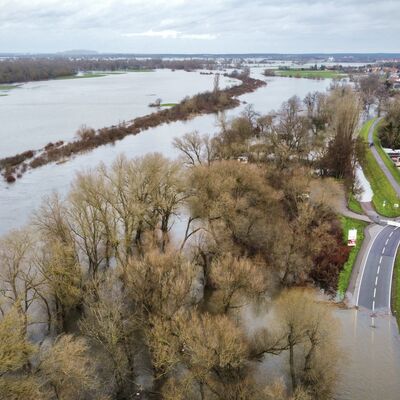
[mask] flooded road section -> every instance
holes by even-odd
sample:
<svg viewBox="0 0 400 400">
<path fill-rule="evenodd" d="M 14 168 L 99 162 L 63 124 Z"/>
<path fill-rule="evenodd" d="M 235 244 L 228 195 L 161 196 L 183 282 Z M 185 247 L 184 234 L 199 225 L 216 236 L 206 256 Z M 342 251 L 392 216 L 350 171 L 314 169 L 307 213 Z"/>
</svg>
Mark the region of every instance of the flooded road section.
<svg viewBox="0 0 400 400">
<path fill-rule="evenodd" d="M 344 356 L 340 369 L 341 374 L 335 399 L 340 400 L 400 400 L 400 338 L 395 318 L 389 315 L 380 315 L 372 319 L 370 313 L 356 310 L 339 310 L 335 314 L 341 323 L 341 345 Z"/>
</svg>

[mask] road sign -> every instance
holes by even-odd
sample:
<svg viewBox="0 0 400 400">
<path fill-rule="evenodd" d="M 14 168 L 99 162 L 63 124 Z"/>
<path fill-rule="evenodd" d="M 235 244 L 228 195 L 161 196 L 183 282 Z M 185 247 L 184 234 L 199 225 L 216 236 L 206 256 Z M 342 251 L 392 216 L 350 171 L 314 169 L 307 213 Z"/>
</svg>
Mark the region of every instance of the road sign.
<svg viewBox="0 0 400 400">
<path fill-rule="evenodd" d="M 356 245 L 357 237 L 357 229 L 350 229 L 348 232 L 348 246 L 353 247 L 357 246 Z"/>
</svg>

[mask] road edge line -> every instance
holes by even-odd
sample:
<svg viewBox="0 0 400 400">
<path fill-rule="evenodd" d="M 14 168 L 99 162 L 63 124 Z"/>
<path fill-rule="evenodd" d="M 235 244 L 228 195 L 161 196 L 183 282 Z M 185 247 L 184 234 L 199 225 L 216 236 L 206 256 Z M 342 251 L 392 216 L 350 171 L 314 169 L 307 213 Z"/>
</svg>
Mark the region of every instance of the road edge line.
<svg viewBox="0 0 400 400">
<path fill-rule="evenodd" d="M 389 301 L 389 310 L 392 315 L 393 315 L 391 306 L 392 290 L 394 270 L 394 266 L 396 261 L 398 250 L 400 246 L 400 240 L 399 240 L 397 245 L 391 268 L 390 282 Z M 400 229 L 398 228 L 394 229 L 396 230 Z"/>
<path fill-rule="evenodd" d="M 360 280 L 359 282 L 357 294 L 357 299 L 355 305 L 356 306 L 358 307 L 361 285 L 362 283 L 365 270 L 366 264 L 367 261 L 372 248 L 377 238 L 388 226 L 385 226 L 375 237 L 371 242 L 371 244 L 366 255 L 365 262 L 363 263 Z"/>
</svg>

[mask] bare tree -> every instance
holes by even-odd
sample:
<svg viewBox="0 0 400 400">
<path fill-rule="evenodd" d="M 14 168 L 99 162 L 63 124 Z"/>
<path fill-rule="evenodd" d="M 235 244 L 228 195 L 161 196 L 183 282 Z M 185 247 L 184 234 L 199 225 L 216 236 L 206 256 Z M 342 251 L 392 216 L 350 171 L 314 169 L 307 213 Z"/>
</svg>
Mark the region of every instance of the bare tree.
<svg viewBox="0 0 400 400">
<path fill-rule="evenodd" d="M 24 328 L 26 333 L 30 321 L 28 314 L 33 304 L 39 299 L 38 294 L 41 290 L 43 285 L 43 281 L 38 272 L 34 267 L 32 260 L 33 256 L 33 240 L 31 235 L 28 230 L 13 231 L 0 241 L 0 293 L 4 301 L 10 305 L 15 306 L 24 319 Z"/>
<path fill-rule="evenodd" d="M 334 328 L 335 324 L 328 305 L 317 302 L 312 294 L 303 289 L 292 289 L 282 293 L 278 299 L 274 308 L 275 318 L 273 327 L 269 330 L 265 329 L 260 331 L 255 337 L 253 344 L 253 356 L 259 357 L 265 354 L 280 354 L 288 351 L 289 372 L 292 389 L 294 394 L 299 387 L 305 387 L 315 399 L 327 399 L 331 398 L 335 381 L 337 369 L 338 352 L 336 343 L 337 335 Z"/>
<path fill-rule="evenodd" d="M 264 294 L 266 290 L 267 284 L 266 278 L 261 266 L 254 263 L 248 259 L 234 257 L 229 254 L 221 256 L 213 261 L 210 268 L 210 285 L 215 291 L 208 303 L 214 309 L 226 313 L 231 309 L 239 308 L 251 299 L 255 300 Z"/>
<path fill-rule="evenodd" d="M 89 348 L 84 338 L 78 338 L 71 335 L 65 335 L 59 337 L 50 349 L 42 355 L 42 359 L 38 367 L 41 379 L 49 386 L 54 393 L 56 399 L 85 399 L 96 387 L 98 382 L 95 373 L 95 367 L 89 356 Z"/>
</svg>

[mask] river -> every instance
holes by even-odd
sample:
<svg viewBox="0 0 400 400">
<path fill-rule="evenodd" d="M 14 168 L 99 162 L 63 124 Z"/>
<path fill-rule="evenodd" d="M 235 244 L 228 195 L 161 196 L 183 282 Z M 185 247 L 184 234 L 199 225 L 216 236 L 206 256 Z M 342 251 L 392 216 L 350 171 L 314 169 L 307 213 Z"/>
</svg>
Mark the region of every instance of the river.
<svg viewBox="0 0 400 400">
<path fill-rule="evenodd" d="M 172 91 L 151 89 L 145 85 L 133 97 L 137 102 L 122 101 L 121 96 L 113 96 L 113 85 L 123 91 L 130 80 L 139 79 L 137 73 L 99 78 L 82 79 L 43 83 L 45 85 L 59 85 L 76 94 L 58 103 L 51 104 L 51 97 L 36 103 L 34 86 L 42 83 L 27 84 L 33 97 L 26 94 L 26 110 L 30 110 L 25 121 L 24 112 L 25 106 L 17 102 L 5 112 L 0 102 L 0 120 L 3 127 L 10 123 L 10 116 L 19 114 L 18 126 L 14 127 L 15 145 L 3 150 L 3 140 L 13 140 L 2 128 L 0 135 L 3 153 L 14 153 L 30 146 L 37 147 L 50 140 L 71 138 L 77 127 L 83 123 L 96 127 L 111 125 L 121 120 L 148 113 L 147 103 L 154 97 L 148 96 L 155 93 L 165 101 L 176 101 L 188 94 L 198 91 L 199 87 L 191 84 L 199 78 L 193 73 L 163 71 L 166 77 L 171 77 L 172 82 L 159 85 Z M 0 235 L 25 224 L 34 210 L 39 206 L 43 197 L 56 191 L 65 196 L 77 171 L 97 166 L 100 161 L 110 164 L 118 154 L 124 153 L 129 157 L 139 156 L 151 152 L 159 152 L 173 159 L 178 154 L 171 144 L 173 138 L 192 131 L 212 134 L 218 130 L 217 119 L 215 115 L 204 115 L 185 122 L 177 122 L 150 129 L 135 136 L 130 136 L 112 145 L 105 145 L 85 154 L 77 156 L 60 165 L 51 164 L 28 172 L 14 184 L 10 185 L 0 180 Z M 341 346 L 345 355 L 342 365 L 336 398 L 340 400 L 394 400 L 400 398 L 400 354 L 399 337 L 395 320 L 389 316 L 383 316 L 375 319 L 375 327 L 371 327 L 371 317 L 367 314 L 352 310 L 340 310 L 335 313 L 342 324 Z M 247 104 L 253 104 L 256 111 L 263 113 L 279 108 L 282 102 L 295 94 L 302 98 L 310 91 L 325 91 L 331 82 L 325 81 L 273 77 L 266 79 L 268 84 L 255 92 L 240 96 L 242 105 L 226 113 L 228 119 L 239 114 Z M 86 105 L 78 89 L 86 90 L 93 84 L 91 97 L 97 92 L 98 100 Z M 208 79 L 200 90 L 209 89 L 213 77 L 202 75 Z M 40 126 L 41 138 L 36 139 L 31 123 L 34 128 Z M 153 73 L 143 73 L 143 78 L 147 80 L 149 76 L 158 76 Z M 260 72 L 256 70 L 254 76 L 260 78 Z M 73 115 L 73 124 L 67 115 Z M 66 113 L 74 108 L 71 114 Z M 53 112 L 58 118 L 53 118 Z"/>
</svg>

